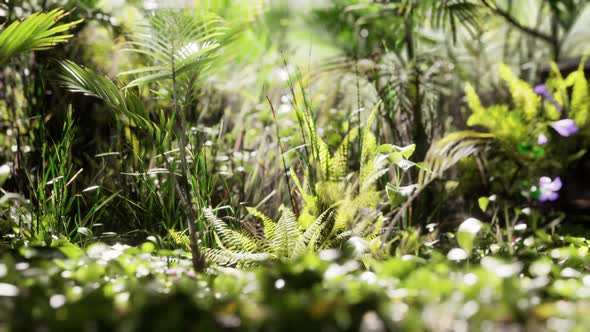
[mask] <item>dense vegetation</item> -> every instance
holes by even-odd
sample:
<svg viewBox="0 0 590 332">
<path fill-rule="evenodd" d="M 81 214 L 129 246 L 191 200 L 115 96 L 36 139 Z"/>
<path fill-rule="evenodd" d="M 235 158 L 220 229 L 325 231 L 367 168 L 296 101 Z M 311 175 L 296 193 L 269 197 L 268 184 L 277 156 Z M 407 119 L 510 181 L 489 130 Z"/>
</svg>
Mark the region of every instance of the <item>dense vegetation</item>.
<svg viewBox="0 0 590 332">
<path fill-rule="evenodd" d="M 590 29 L 590 0 L 389 0 L 385 1 L 207 0 L 184 1 L 130 0 L 6 0 L 0 4 L 0 253 L 0 331 L 106 331 L 219 330 L 280 331 L 305 329 L 327 331 L 584 331 L 590 324 L 590 234 L 588 226 L 590 206 L 590 85 Z"/>
</svg>

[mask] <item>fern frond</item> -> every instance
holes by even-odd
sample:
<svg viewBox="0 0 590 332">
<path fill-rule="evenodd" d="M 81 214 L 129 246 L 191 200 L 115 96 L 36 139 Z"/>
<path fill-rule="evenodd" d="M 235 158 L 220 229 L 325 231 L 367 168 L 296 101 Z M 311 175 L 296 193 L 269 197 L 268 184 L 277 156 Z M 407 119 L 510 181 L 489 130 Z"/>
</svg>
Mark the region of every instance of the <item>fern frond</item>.
<svg viewBox="0 0 590 332">
<path fill-rule="evenodd" d="M 318 197 L 310 194 L 305 190 L 304 189 L 299 179 L 293 169 L 290 169 L 290 171 L 291 177 L 295 185 L 299 191 L 303 199 L 305 207 L 307 210 L 314 211 L 316 210 L 318 201 Z"/>
<path fill-rule="evenodd" d="M 373 171 L 373 164 L 371 159 L 375 154 L 377 147 L 377 140 L 375 136 L 372 132 L 372 126 L 377 114 L 378 109 L 381 104 L 380 100 L 373 108 L 370 113 L 364 128 L 363 136 L 361 142 L 361 150 L 360 181 L 361 185 L 365 180 Z"/>
<path fill-rule="evenodd" d="M 382 215 L 380 215 L 377 219 L 377 220 L 371 223 L 367 226 L 360 229 L 356 230 L 360 235 L 368 241 L 371 241 L 381 235 L 382 229 L 383 231 L 384 220 Z"/>
<path fill-rule="evenodd" d="M 334 154 L 332 158 L 332 181 L 338 181 L 347 174 L 348 167 L 349 151 L 351 142 L 357 138 L 359 131 L 357 127 L 351 129 L 349 133 L 344 138 L 342 142 Z"/>
<path fill-rule="evenodd" d="M 276 232 L 277 224 L 277 223 L 272 220 L 268 217 L 256 209 L 251 207 L 246 207 L 247 211 L 253 216 L 258 218 L 262 220 L 263 224 L 263 229 L 265 240 L 268 240 L 274 237 Z"/>
<path fill-rule="evenodd" d="M 301 234 L 299 228 L 295 214 L 289 209 L 284 206 L 280 206 L 281 216 L 277 224 L 275 236 L 270 239 L 271 245 L 272 253 L 280 257 L 290 257 Z"/>
<path fill-rule="evenodd" d="M 354 235 L 354 232 L 351 230 L 346 230 L 336 234 L 324 244 L 323 248 L 340 248 L 348 239 Z"/>
<path fill-rule="evenodd" d="M 514 103 L 517 110 L 522 111 L 525 118 L 530 121 L 536 117 L 538 110 L 538 106 L 542 98 L 536 94 L 528 83 L 518 78 L 507 65 L 502 64 L 500 67 L 500 76 L 508 87 Z"/>
<path fill-rule="evenodd" d="M 190 250 L 190 240 L 188 236 L 182 232 L 179 232 L 173 229 L 168 229 L 167 231 L 170 238 L 174 243 L 174 244 L 182 246 L 185 250 Z"/>
<path fill-rule="evenodd" d="M 324 242 L 330 232 L 334 222 L 333 216 L 334 208 L 329 208 L 320 215 L 305 231 L 296 243 L 293 253 L 291 257 L 297 257 L 305 253 L 307 249 L 314 252 L 322 242 Z"/>
<path fill-rule="evenodd" d="M 590 88 L 587 80 L 585 76 L 584 67 L 587 57 L 584 57 L 578 69 L 566 77 L 566 84 L 572 87 L 572 92 L 569 116 L 574 119 L 574 120 L 579 127 L 584 127 L 589 123 L 590 103 Z"/>
<path fill-rule="evenodd" d="M 319 162 L 319 166 L 321 170 L 320 174 L 323 174 L 322 180 L 328 180 L 331 178 L 331 174 L 333 170 L 332 167 L 332 162 L 330 152 L 328 146 L 322 139 L 318 138 L 317 143 Z"/>
<path fill-rule="evenodd" d="M 481 126 L 487 129 L 501 139 L 515 139 L 520 141 L 526 133 L 524 129 L 526 126 L 525 119 L 521 113 L 512 111 L 505 105 L 496 105 L 486 108 L 482 105 L 479 98 L 470 84 L 466 84 L 465 88 L 465 92 L 468 104 L 472 112 L 467 121 L 467 126 Z M 534 113 L 537 112 L 535 104 L 535 109 Z"/>
<path fill-rule="evenodd" d="M 256 240 L 251 236 L 231 229 L 221 220 L 215 216 L 210 208 L 203 209 L 204 218 L 214 227 L 215 233 L 219 240 L 220 247 L 232 250 L 239 248 L 241 250 L 248 252 L 254 252 L 258 250 L 259 246 Z"/>
<path fill-rule="evenodd" d="M 241 267 L 248 267 L 256 265 L 258 263 L 270 260 L 275 260 L 277 257 L 269 253 L 263 252 L 259 253 L 255 253 L 239 251 L 233 251 L 224 249 L 210 248 L 202 248 L 202 251 L 207 260 L 222 266 L 226 266 L 237 265 Z"/>
</svg>

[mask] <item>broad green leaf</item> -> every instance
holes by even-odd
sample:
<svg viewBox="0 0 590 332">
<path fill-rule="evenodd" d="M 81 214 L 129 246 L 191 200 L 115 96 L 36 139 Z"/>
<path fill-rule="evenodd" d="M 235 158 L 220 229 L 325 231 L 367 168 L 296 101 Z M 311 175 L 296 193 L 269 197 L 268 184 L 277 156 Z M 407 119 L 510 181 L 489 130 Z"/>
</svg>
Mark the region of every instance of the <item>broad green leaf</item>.
<svg viewBox="0 0 590 332">
<path fill-rule="evenodd" d="M 490 201 L 488 197 L 480 197 L 478 200 L 478 205 L 482 212 L 486 212 L 488 206 Z"/>
<path fill-rule="evenodd" d="M 483 226 L 483 223 L 477 219 L 473 218 L 467 218 L 459 227 L 457 233 L 457 240 L 460 247 L 469 255 L 470 255 L 474 245 L 476 239 L 478 234 L 481 230 Z"/>
</svg>

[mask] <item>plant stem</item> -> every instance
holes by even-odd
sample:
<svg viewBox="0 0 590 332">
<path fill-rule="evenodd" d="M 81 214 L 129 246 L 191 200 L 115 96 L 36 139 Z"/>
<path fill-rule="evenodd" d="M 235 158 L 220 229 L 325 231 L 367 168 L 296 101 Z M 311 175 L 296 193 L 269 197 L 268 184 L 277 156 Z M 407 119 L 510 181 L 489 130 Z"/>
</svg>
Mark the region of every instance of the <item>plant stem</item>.
<svg viewBox="0 0 590 332">
<path fill-rule="evenodd" d="M 408 62 L 414 66 L 414 90 L 413 116 L 414 120 L 412 137 L 416 146 L 415 156 L 419 160 L 423 160 L 426 155 L 427 138 L 422 119 L 420 76 L 420 71 L 417 64 L 416 54 L 414 46 L 414 37 L 413 10 L 410 10 L 405 20 L 405 39 Z"/>
<path fill-rule="evenodd" d="M 532 28 L 526 26 L 518 22 L 515 18 L 511 16 L 509 12 L 505 11 L 498 7 L 489 3 L 488 0 L 481 0 L 482 3 L 493 12 L 501 16 L 513 26 L 521 31 L 540 39 L 548 43 L 552 44 L 552 37 L 539 31 Z"/>
<path fill-rule="evenodd" d="M 290 201 L 292 208 L 297 217 L 299 216 L 299 212 L 296 208 L 296 206 L 292 192 L 290 184 L 289 177 L 287 173 L 288 168 L 285 160 L 284 153 L 282 147 L 280 133 L 278 126 L 278 122 L 276 117 L 276 113 L 273 105 L 269 97 L 267 95 L 266 98 L 270 106 L 271 110 L 275 123 L 276 133 L 278 142 L 279 153 L 280 153 L 283 166 L 283 171 L 287 187 L 289 193 Z"/>
<path fill-rule="evenodd" d="M 181 167 L 180 192 L 186 215 L 186 222 L 189 233 L 190 244 L 193 267 L 196 271 L 203 271 L 207 266 L 205 258 L 202 254 L 199 247 L 199 240 L 200 236 L 198 230 L 194 228 L 194 224 L 197 219 L 195 212 L 192 206 L 192 200 L 189 182 L 188 181 L 188 171 L 186 151 L 186 146 L 187 142 L 186 135 L 186 123 L 185 114 L 179 109 L 177 94 L 177 81 L 174 54 L 175 56 L 174 47 L 171 53 L 172 77 L 174 113 L 180 118 L 179 150 L 180 154 Z"/>
</svg>

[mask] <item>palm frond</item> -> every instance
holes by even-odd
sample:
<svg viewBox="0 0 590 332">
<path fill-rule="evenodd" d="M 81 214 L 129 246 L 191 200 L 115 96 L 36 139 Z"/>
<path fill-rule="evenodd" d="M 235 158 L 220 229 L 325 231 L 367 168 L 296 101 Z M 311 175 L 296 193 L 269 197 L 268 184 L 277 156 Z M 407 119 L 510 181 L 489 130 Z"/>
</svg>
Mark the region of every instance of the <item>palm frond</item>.
<svg viewBox="0 0 590 332">
<path fill-rule="evenodd" d="M 210 14 L 202 16 L 191 16 L 181 13 L 169 11 L 159 13 L 149 19 L 148 24 L 142 27 L 141 31 L 134 36 L 133 41 L 129 42 L 125 51 L 134 52 L 146 57 L 150 65 L 140 68 L 121 73 L 120 75 L 136 77 L 127 84 L 127 88 L 179 78 L 183 74 L 195 71 L 201 74 L 207 70 L 210 63 L 215 57 L 217 49 L 221 46 L 220 41 L 225 35 L 226 29 L 223 21 L 220 17 Z"/>
<path fill-rule="evenodd" d="M 4 62 L 15 55 L 29 51 L 40 50 L 46 50 L 58 44 L 66 42 L 74 35 L 70 34 L 61 34 L 81 22 L 82 20 L 56 25 L 58 21 L 68 14 L 63 9 L 55 9 L 47 13 L 39 12 L 33 14 L 21 22 L 22 21 L 16 21 L 0 31 L 0 62 Z"/>
<path fill-rule="evenodd" d="M 108 77 L 99 74 L 88 68 L 84 68 L 69 60 L 65 60 L 58 63 L 61 70 L 59 75 L 62 85 L 72 92 L 81 93 L 98 98 L 105 102 L 108 106 L 116 110 L 126 113 L 127 109 L 126 101 L 124 95 Z"/>
<path fill-rule="evenodd" d="M 429 151 L 419 174 L 418 183 L 419 188 L 423 188 L 436 179 L 440 177 L 449 169 L 461 160 L 471 155 L 478 150 L 479 147 L 489 142 L 489 140 L 495 137 L 493 134 L 470 131 L 460 131 L 448 135 L 433 145 Z"/>
<path fill-rule="evenodd" d="M 115 111 L 122 113 L 136 125 L 156 134 L 159 135 L 161 130 L 158 126 L 150 121 L 143 105 L 137 96 L 129 91 L 123 91 L 118 88 L 116 84 L 107 77 L 99 74 L 88 68 L 84 68 L 69 60 L 59 61 L 60 71 L 58 75 L 61 84 L 70 91 L 95 97 L 103 101 L 109 107 Z"/>
<path fill-rule="evenodd" d="M 444 0 L 440 1 L 435 1 L 432 11 L 432 20 L 433 26 L 437 28 L 442 27 L 446 27 L 451 30 L 453 41 L 456 42 L 457 38 L 457 33 L 458 27 L 462 26 L 470 32 L 474 34 L 477 30 L 479 25 L 480 13 L 481 6 L 469 0 Z"/>
</svg>

